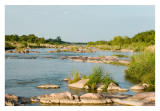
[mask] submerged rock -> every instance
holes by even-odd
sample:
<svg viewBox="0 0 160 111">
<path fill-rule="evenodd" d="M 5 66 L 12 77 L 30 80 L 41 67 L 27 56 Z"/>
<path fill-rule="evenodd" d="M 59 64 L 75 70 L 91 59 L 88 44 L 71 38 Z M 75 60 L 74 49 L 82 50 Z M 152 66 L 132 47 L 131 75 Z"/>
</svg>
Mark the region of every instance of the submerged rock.
<svg viewBox="0 0 160 111">
<path fill-rule="evenodd" d="M 37 86 L 37 88 L 46 89 L 54 89 L 61 88 L 57 85 L 48 84 L 45 84 Z"/>
<path fill-rule="evenodd" d="M 48 51 L 48 53 L 54 53 L 56 51 Z"/>
<path fill-rule="evenodd" d="M 67 59 L 69 57 L 65 56 L 62 56 L 59 58 L 63 59 Z"/>
</svg>

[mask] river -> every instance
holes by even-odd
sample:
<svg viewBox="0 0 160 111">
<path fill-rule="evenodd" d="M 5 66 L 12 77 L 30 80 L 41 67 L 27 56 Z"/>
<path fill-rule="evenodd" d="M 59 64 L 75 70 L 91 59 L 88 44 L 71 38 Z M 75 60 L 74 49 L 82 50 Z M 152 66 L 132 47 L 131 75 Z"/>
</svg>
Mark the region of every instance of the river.
<svg viewBox="0 0 160 111">
<path fill-rule="evenodd" d="M 103 68 L 105 72 L 109 72 L 110 76 L 116 81 L 119 83 L 120 87 L 129 89 L 129 88 L 135 84 L 133 84 L 126 80 L 125 79 L 124 72 L 127 67 L 125 66 L 119 66 L 108 64 L 91 63 L 81 62 L 76 62 L 68 60 L 63 60 L 59 58 L 62 56 L 104 56 L 110 56 L 114 54 L 122 54 L 130 56 L 134 53 L 128 52 L 121 52 L 103 51 L 99 51 L 92 53 L 79 53 L 67 52 L 53 53 L 49 53 L 47 52 L 51 50 L 55 50 L 55 49 L 49 48 L 41 48 L 37 49 L 32 49 L 32 51 L 40 51 L 40 53 L 36 53 L 20 54 L 13 53 L 5 54 L 5 93 L 14 94 L 18 96 L 29 97 L 34 96 L 38 96 L 44 94 L 49 94 L 55 92 L 59 92 L 70 91 L 71 93 L 80 95 L 84 93 L 86 93 L 86 91 L 81 90 L 69 89 L 66 82 L 62 80 L 68 76 L 73 70 L 76 70 L 85 75 L 87 75 L 91 74 L 92 70 L 92 68 L 96 66 L 100 66 Z M 36 88 L 36 87 L 41 84 L 55 84 L 60 86 L 60 89 L 40 89 Z M 126 92 L 116 93 L 118 94 L 134 94 L 134 92 L 130 91 Z M 121 58 L 124 59 L 129 59 L 127 58 Z"/>
</svg>

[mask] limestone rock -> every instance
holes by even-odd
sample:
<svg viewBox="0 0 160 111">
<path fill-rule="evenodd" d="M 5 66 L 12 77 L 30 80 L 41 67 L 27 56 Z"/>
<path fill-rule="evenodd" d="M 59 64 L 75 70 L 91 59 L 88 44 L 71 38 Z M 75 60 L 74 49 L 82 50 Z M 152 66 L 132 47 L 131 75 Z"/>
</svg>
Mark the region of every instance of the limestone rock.
<svg viewBox="0 0 160 111">
<path fill-rule="evenodd" d="M 110 91 L 118 91 L 127 92 L 129 90 L 127 89 L 121 88 L 116 84 L 112 82 L 108 85 L 108 86 L 107 90 Z"/>
<path fill-rule="evenodd" d="M 143 90 L 148 87 L 149 87 L 149 85 L 145 83 L 141 84 L 138 84 L 134 86 L 133 86 L 129 89 L 134 90 Z"/>
<path fill-rule="evenodd" d="M 61 88 L 57 85 L 47 84 L 43 84 L 45 85 L 41 85 L 37 86 L 37 88 L 46 89 L 54 89 Z"/>
<path fill-rule="evenodd" d="M 86 86 L 84 85 L 90 80 L 88 79 L 81 79 L 83 80 L 79 80 L 79 81 L 68 85 L 69 87 L 82 89 Z"/>
</svg>

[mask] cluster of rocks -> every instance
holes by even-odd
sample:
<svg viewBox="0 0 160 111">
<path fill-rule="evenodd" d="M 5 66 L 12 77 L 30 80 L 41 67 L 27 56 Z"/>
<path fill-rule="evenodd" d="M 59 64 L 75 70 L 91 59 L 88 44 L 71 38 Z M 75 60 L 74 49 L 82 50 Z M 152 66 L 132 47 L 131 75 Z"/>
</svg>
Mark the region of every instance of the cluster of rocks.
<svg viewBox="0 0 160 111">
<path fill-rule="evenodd" d="M 120 60 L 118 57 L 114 56 L 109 56 L 95 57 L 80 56 L 61 56 L 61 59 L 67 59 L 78 62 L 83 62 L 98 63 L 111 63 L 116 62 L 124 64 L 129 64 L 129 61 L 127 60 Z"/>
<path fill-rule="evenodd" d="M 154 105 L 155 103 L 155 93 L 153 92 L 146 92 L 140 93 L 133 95 L 118 95 L 99 93 L 88 93 L 78 96 L 80 95 L 73 95 L 69 92 L 65 92 L 61 93 L 56 93 L 46 94 L 35 97 L 19 97 L 15 95 L 7 94 L 5 96 L 5 105 L 8 106 L 22 106 L 25 104 L 31 104 L 35 103 L 40 102 L 40 104 L 46 105 L 50 104 L 55 105 L 65 105 L 63 104 L 70 105 L 94 105 L 111 104 L 116 103 L 124 105 L 142 106 L 145 105 Z M 69 84 L 67 85 L 71 88 L 85 89 L 87 90 L 90 88 L 85 84 L 90 80 L 88 79 L 83 79 L 71 84 Z M 124 91 L 128 91 L 128 89 L 125 89 L 121 88 L 116 84 L 112 82 L 108 85 L 107 91 L 117 91 L 119 92 Z M 49 84 L 44 84 L 37 86 L 37 88 L 48 89 L 54 89 L 61 88 L 57 85 Z M 145 84 L 138 84 L 130 88 L 130 89 L 134 90 L 141 90 L 146 88 L 149 87 L 148 85 L 144 83 Z M 103 91 L 104 89 L 104 84 L 98 84 L 96 88 L 97 91 Z M 69 79 L 65 78 L 64 81 L 68 81 Z"/>
<path fill-rule="evenodd" d="M 87 48 L 77 47 L 71 47 L 67 46 L 69 47 L 61 47 L 54 51 L 51 50 L 47 52 L 49 53 L 62 52 L 68 52 L 81 53 L 92 53 L 97 51 L 94 49 Z"/>
<path fill-rule="evenodd" d="M 22 54 L 31 53 L 41 53 L 38 51 L 29 51 L 29 49 L 24 49 L 20 50 L 14 49 L 16 50 L 8 50 L 4 53 L 18 53 Z"/>
<path fill-rule="evenodd" d="M 46 105 L 50 104 L 55 105 L 65 105 L 63 104 L 70 105 L 93 105 L 97 104 L 101 105 L 108 104 L 112 104 L 117 103 L 121 105 L 125 105 L 140 106 L 144 106 L 146 105 L 151 106 L 155 105 L 155 93 L 153 92 L 148 92 L 140 93 L 133 95 L 117 95 L 105 94 L 91 93 L 87 93 L 80 96 L 76 95 L 73 95 L 69 92 L 64 92 L 62 93 L 54 93 L 41 95 L 37 97 L 26 98 L 22 97 L 18 97 L 14 95 L 10 95 L 6 94 L 5 99 L 6 99 L 5 104 L 7 106 L 11 106 L 28 104 L 34 102 L 40 102 L 40 104 Z"/>
<path fill-rule="evenodd" d="M 80 80 L 77 82 L 70 84 L 68 84 L 68 87 L 73 88 L 84 89 L 89 90 L 89 87 L 85 84 L 90 80 L 88 79 L 83 79 L 81 80 Z M 116 84 L 112 82 L 108 85 L 107 90 L 107 91 L 120 92 L 126 92 L 129 90 L 127 89 L 122 88 Z M 103 91 L 105 87 L 105 85 L 101 83 L 102 84 L 97 84 L 96 89 L 98 91 Z"/>
<path fill-rule="evenodd" d="M 8 106 L 23 106 L 25 104 L 31 104 L 32 103 L 32 99 L 31 98 L 23 97 L 19 97 L 15 95 L 10 94 L 6 94 L 5 97 L 5 105 Z"/>
</svg>

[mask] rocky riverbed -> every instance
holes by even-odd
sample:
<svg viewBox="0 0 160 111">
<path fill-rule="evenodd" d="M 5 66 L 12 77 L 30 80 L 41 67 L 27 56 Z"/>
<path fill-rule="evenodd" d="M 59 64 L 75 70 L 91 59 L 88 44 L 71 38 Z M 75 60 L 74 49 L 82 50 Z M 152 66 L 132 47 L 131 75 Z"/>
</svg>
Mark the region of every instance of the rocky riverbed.
<svg viewBox="0 0 160 111">
<path fill-rule="evenodd" d="M 155 93 L 153 92 L 146 92 L 140 93 L 133 95 L 122 95 L 105 94 L 91 93 L 87 93 L 80 96 L 76 95 L 73 95 L 69 92 L 64 92 L 62 93 L 56 93 L 46 94 L 35 97 L 25 98 L 27 97 L 19 97 L 15 95 L 7 94 L 5 96 L 5 105 L 8 106 L 21 106 L 25 104 L 28 104 L 39 103 L 43 105 L 73 105 L 77 106 L 82 105 L 104 105 L 117 103 L 121 105 L 139 106 L 154 106 L 155 104 Z"/>
<path fill-rule="evenodd" d="M 117 57 L 113 56 L 104 56 L 94 57 L 80 56 L 62 56 L 61 59 L 66 59 L 78 62 L 83 62 L 98 63 L 117 63 L 126 65 L 130 63 L 129 62 L 128 60 L 121 60 Z"/>
</svg>

